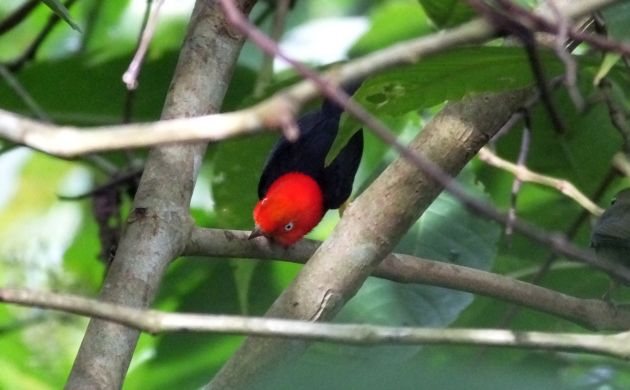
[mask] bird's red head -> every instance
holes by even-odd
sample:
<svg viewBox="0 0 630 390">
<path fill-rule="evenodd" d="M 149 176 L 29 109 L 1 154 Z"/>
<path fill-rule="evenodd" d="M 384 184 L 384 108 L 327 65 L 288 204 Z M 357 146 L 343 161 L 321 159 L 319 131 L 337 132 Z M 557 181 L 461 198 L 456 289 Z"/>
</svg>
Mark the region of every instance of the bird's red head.
<svg viewBox="0 0 630 390">
<path fill-rule="evenodd" d="M 259 235 L 264 235 L 286 247 L 291 245 L 300 239 L 317 225 L 323 217 L 324 211 L 322 191 L 316 181 L 310 176 L 300 173 L 288 173 L 277 179 L 269 188 L 264 198 L 258 202 L 253 212 L 256 228 L 251 237 L 255 237 Z"/>
</svg>

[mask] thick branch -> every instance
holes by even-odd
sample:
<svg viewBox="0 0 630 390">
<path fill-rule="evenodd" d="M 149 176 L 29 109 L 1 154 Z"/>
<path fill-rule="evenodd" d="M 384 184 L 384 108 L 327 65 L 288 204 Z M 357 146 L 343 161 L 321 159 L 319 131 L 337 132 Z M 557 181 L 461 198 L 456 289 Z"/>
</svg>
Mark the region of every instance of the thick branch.
<svg viewBox="0 0 630 390">
<path fill-rule="evenodd" d="M 153 301 L 163 274 L 173 258 L 177 257 L 186 244 L 190 228 L 189 201 L 206 144 L 180 144 L 151 149 L 134 201 L 134 207 L 101 291 L 100 300 L 132 307 L 148 307 Z M 205 114 L 218 111 L 243 42 L 243 37 L 226 25 L 214 2 L 199 0 L 195 6 L 162 115 L 164 119 Z M 139 335 L 137 330 L 109 322 L 93 319 L 89 324 L 67 384 L 66 389 L 117 389 L 121 387 Z M 239 5 L 247 12 L 253 5 L 254 0 L 241 0 Z"/>
<path fill-rule="evenodd" d="M 335 342 L 360 345 L 397 344 L 405 345 L 428 344 L 463 344 L 467 345 L 530 348 L 536 349 L 592 353 L 627 359 L 630 355 L 630 336 L 628 332 L 609 335 L 588 335 L 576 333 L 519 332 L 491 329 L 443 329 L 408 327 L 394 327 L 358 324 L 330 324 L 301 321 L 238 316 L 167 313 L 151 310 L 140 310 L 76 296 L 15 289 L 0 289 L 0 301 L 59 310 L 109 320 L 151 333 L 185 331 L 246 334 L 284 338 L 299 338 L 305 340 Z"/>
<path fill-rule="evenodd" d="M 576 298 L 532 284 L 504 276 L 467 267 L 400 254 L 390 254 L 374 270 L 371 275 L 401 283 L 425 284 L 465 291 L 508 301 L 563 318 L 588 328 L 598 330 L 625 330 L 630 328 L 630 310 L 615 307 L 601 300 Z M 249 231 L 194 228 L 184 254 L 194 256 L 276 259 L 303 264 L 308 260 L 320 245 L 320 242 L 306 239 L 286 249 L 264 239 L 248 240 Z"/>
</svg>

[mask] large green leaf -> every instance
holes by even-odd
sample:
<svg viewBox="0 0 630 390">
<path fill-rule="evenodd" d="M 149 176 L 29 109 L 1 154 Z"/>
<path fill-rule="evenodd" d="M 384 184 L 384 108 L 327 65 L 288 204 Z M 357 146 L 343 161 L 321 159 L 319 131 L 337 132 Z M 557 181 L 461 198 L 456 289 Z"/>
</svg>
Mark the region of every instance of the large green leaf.
<svg viewBox="0 0 630 390">
<path fill-rule="evenodd" d="M 84 54 L 79 56 L 57 60 L 39 62 L 30 66 L 20 73 L 19 81 L 45 111 L 57 122 L 85 125 L 112 124 L 119 123 L 123 121 L 127 95 L 127 91 L 121 80 L 122 75 L 129 63 L 131 56 L 120 56 L 108 59 L 98 58 L 91 54 Z M 139 79 L 141 86 L 134 92 L 132 121 L 144 121 L 155 120 L 159 117 L 177 59 L 177 51 L 167 51 L 157 58 L 148 60 L 143 66 Z M 251 89 L 255 73 L 247 68 L 237 67 L 224 102 L 224 108 L 233 109 L 241 104 Z M 23 101 L 4 83 L 0 82 L 0 108 L 20 113 L 28 113 Z M 63 99 L 58 98 L 63 92 Z"/>
<path fill-rule="evenodd" d="M 491 91 L 497 92 L 521 88 L 530 84 L 533 80 L 528 59 L 523 49 L 514 47 L 478 47 L 456 49 L 424 59 L 415 64 L 390 70 L 370 78 L 369 82 L 357 92 L 357 97 L 372 113 L 395 115 L 422 108 L 432 107 L 447 100 L 456 100 L 469 94 Z M 565 70 L 552 53 L 542 52 L 541 57 L 548 79 Z"/>
<path fill-rule="evenodd" d="M 607 107 L 600 104 L 583 113 L 577 112 L 565 91 L 553 94 L 555 105 L 569 132 L 564 135 L 558 135 L 550 122 L 548 113 L 544 108 L 536 106 L 532 112 L 532 129 L 527 166 L 534 171 L 568 180 L 587 195 L 593 194 L 603 181 L 611 165 L 612 156 L 621 146 L 621 138 L 609 120 Z M 525 184 L 518 195 L 516 212 L 518 216 L 543 228 L 556 231 L 566 231 L 582 211 L 578 205 L 555 189 L 533 184 Z M 502 253 L 497 270 L 502 273 L 509 272 L 540 265 L 548 255 L 549 251 L 545 246 L 537 245 L 519 235 L 515 235 L 511 240 L 511 244 L 502 248 Z M 513 176 L 495 168 L 480 166 L 479 177 L 486 186 L 494 201 L 499 207 L 507 209 L 509 203 Z M 497 146 L 497 155 L 512 161 L 516 161 L 521 145 L 521 128 L 516 128 L 498 141 Z M 583 245 L 588 246 L 590 231 L 586 223 L 586 229 L 580 230 L 577 240 Z M 583 93 L 589 93 L 591 75 L 587 73 L 580 86 Z M 594 288 L 592 296 L 601 296 L 602 292 L 596 293 Z M 560 290 L 565 291 L 571 286 L 563 286 Z M 602 204 L 607 204 L 609 197 L 604 199 Z"/>
<path fill-rule="evenodd" d="M 367 109 L 380 118 L 388 117 L 398 117 L 410 111 L 429 108 L 447 101 L 458 100 L 467 95 L 484 92 L 497 92 L 522 88 L 533 82 L 529 61 L 523 49 L 514 47 L 476 47 L 456 49 L 427 58 L 415 64 L 386 71 L 368 79 L 355 94 L 354 98 Z M 344 124 L 329 154 L 329 159 L 336 155 L 360 126 L 355 120 L 351 119 Z M 541 60 L 549 78 L 564 71 L 563 65 L 550 53 L 542 52 Z"/>
</svg>

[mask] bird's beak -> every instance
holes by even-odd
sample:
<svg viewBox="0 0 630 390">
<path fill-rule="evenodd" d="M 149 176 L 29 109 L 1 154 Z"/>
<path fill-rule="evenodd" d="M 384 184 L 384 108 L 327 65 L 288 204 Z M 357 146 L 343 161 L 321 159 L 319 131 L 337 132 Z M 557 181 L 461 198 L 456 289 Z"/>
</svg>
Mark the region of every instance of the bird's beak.
<svg viewBox="0 0 630 390">
<path fill-rule="evenodd" d="M 251 233 L 248 238 L 250 240 L 264 235 L 264 233 L 258 225 L 255 225 L 255 227 Z"/>
</svg>

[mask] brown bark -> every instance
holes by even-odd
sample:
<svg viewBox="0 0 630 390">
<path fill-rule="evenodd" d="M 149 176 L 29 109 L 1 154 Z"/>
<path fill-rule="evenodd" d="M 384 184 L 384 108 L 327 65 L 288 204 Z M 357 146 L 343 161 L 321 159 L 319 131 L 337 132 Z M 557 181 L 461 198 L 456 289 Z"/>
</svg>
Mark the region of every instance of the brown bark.
<svg viewBox="0 0 630 390">
<path fill-rule="evenodd" d="M 148 307 L 153 301 L 165 270 L 170 262 L 181 253 L 187 241 L 192 225 L 188 211 L 191 194 L 205 149 L 205 144 L 187 144 L 159 147 L 151 150 L 134 202 L 134 208 L 101 291 L 100 300 L 138 308 Z M 243 43 L 243 37 L 228 27 L 217 3 L 213 1 L 198 0 L 194 8 L 186 37 L 164 107 L 162 118 L 189 117 L 218 111 L 228 86 L 235 63 Z M 139 336 L 138 330 L 93 318 L 89 324 L 66 386 L 69 389 L 115 389 L 121 387 Z M 238 5 L 247 13 L 253 5 L 255 0 L 241 0 Z"/>
</svg>

